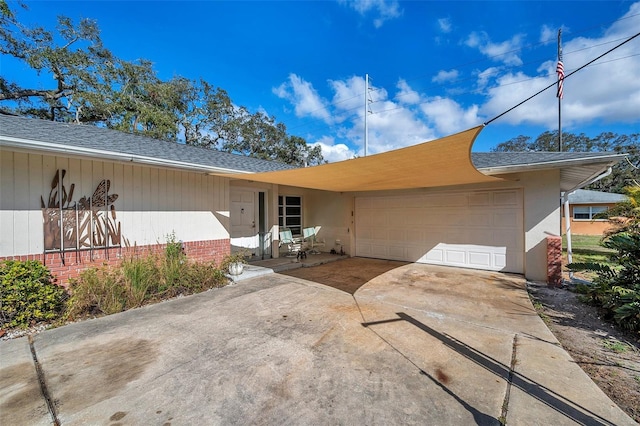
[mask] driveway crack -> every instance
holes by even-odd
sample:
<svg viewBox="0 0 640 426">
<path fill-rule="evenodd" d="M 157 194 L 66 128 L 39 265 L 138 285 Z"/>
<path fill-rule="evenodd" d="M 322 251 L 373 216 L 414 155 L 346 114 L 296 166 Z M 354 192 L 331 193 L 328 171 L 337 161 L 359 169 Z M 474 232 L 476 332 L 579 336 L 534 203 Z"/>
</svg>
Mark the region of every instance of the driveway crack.
<svg viewBox="0 0 640 426">
<path fill-rule="evenodd" d="M 34 340 L 32 335 L 29 335 L 28 338 L 30 348 L 34 364 L 42 395 L 45 400 L 49 412 L 51 416 L 53 425 L 56 426 L 60 426 L 60 422 L 57 416 L 54 403 L 51 397 L 47 388 L 44 373 L 41 365 L 38 360 L 34 344 Z"/>
<path fill-rule="evenodd" d="M 507 416 L 511 389 L 515 372 L 515 368 L 517 361 L 517 356 L 518 334 L 515 334 L 513 339 L 512 350 L 512 354 L 507 383 L 504 400 L 503 401 L 501 414 L 499 420 L 502 425 L 507 425 Z"/>
</svg>

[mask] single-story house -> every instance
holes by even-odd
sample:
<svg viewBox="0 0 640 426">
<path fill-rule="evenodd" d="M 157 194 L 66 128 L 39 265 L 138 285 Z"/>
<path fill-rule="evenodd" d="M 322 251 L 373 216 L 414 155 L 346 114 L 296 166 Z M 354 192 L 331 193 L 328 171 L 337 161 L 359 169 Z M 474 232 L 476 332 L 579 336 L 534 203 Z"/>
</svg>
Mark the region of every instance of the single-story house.
<svg viewBox="0 0 640 426">
<path fill-rule="evenodd" d="M 598 218 L 597 214 L 605 212 L 616 204 L 625 201 L 627 196 L 620 194 L 589 190 L 579 189 L 568 195 L 569 207 L 569 221 L 571 233 L 578 235 L 596 235 L 601 236 L 610 226 L 609 220 L 605 218 Z M 562 224 L 563 234 L 566 229 L 566 224 L 563 205 Z"/>
<path fill-rule="evenodd" d="M 466 267 L 523 274 L 529 279 L 547 281 L 548 265 L 547 237 L 560 235 L 560 193 L 581 188 L 625 156 L 609 153 L 471 153 L 471 147 L 482 126 L 440 139 L 385 153 L 313 167 L 302 168 L 148 138 L 92 126 L 67 124 L 0 114 L 0 259 L 42 259 L 63 282 L 87 266 L 116 262 L 125 255 L 161 250 L 168 237 L 182 241 L 187 254 L 192 258 L 218 261 L 234 247 L 249 247 L 257 256 L 278 257 L 279 229 L 320 226 L 320 235 L 325 241 L 324 251 L 341 248 L 347 255 Z"/>
</svg>

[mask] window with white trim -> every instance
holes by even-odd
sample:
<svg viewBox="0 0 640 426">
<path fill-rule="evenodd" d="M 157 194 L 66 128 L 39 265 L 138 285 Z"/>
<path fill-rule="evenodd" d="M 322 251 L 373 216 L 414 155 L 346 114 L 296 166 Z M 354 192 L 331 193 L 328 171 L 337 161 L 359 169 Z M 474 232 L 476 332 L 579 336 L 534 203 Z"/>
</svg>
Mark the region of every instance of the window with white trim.
<svg viewBox="0 0 640 426">
<path fill-rule="evenodd" d="M 607 219 L 594 218 L 597 214 L 602 213 L 609 209 L 605 206 L 573 206 L 573 220 L 605 220 Z"/>
<path fill-rule="evenodd" d="M 279 208 L 279 226 L 290 229 L 293 235 L 302 235 L 302 217 L 301 196 L 278 196 Z"/>
</svg>

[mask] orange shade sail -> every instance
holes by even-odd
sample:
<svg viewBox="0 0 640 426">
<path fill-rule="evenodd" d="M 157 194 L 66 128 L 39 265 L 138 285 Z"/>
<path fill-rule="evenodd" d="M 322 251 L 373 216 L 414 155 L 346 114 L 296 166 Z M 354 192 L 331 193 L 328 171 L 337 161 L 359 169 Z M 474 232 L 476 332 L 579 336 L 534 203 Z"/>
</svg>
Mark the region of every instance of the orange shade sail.
<svg viewBox="0 0 640 426">
<path fill-rule="evenodd" d="M 215 174 L 222 176 L 252 181 L 339 192 L 389 190 L 445 186 L 500 181 L 501 179 L 481 174 L 473 165 L 471 159 L 471 148 L 483 125 L 465 131 L 428 142 L 392 151 L 339 162 L 304 168 L 249 174 Z"/>
</svg>

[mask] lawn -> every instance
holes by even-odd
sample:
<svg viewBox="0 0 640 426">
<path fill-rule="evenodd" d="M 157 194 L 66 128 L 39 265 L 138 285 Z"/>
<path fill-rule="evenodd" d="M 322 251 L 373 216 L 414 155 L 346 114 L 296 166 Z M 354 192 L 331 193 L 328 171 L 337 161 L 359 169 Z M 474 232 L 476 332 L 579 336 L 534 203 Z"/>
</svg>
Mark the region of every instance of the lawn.
<svg viewBox="0 0 640 426">
<path fill-rule="evenodd" d="M 572 261 L 575 263 L 595 263 L 606 264 L 612 267 L 616 265 L 609 261 L 608 254 L 615 252 L 600 245 L 601 236 L 585 235 L 572 235 Z M 568 262 L 567 257 L 567 249 L 566 234 L 563 237 L 563 263 L 565 266 Z M 596 274 L 587 272 L 580 272 L 579 275 L 586 279 L 593 279 Z"/>
</svg>

